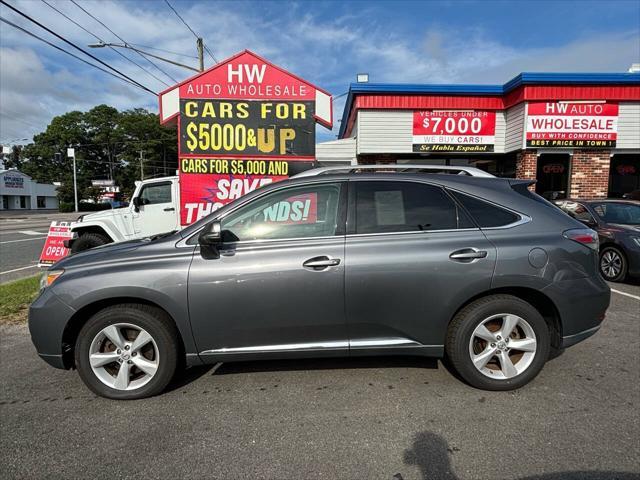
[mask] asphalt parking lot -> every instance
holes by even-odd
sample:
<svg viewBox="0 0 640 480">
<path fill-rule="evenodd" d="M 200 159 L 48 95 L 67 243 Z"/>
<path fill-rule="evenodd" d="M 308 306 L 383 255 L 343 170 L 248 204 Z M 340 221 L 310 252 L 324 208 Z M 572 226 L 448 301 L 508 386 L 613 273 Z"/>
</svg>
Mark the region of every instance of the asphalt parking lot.
<svg viewBox="0 0 640 480">
<path fill-rule="evenodd" d="M 413 358 L 344 359 L 223 364 L 217 368 L 191 369 L 162 396 L 139 401 L 117 402 L 96 397 L 84 387 L 76 373 L 51 369 L 37 357 L 25 327 L 1 327 L 0 345 L 2 389 L 0 396 L 2 431 L 0 439 L 1 478 L 151 478 L 424 479 L 640 479 L 640 375 L 640 286 L 615 284 L 614 288 L 631 296 L 614 293 L 606 322 L 599 333 L 549 362 L 539 377 L 531 384 L 516 392 L 495 393 L 476 390 L 459 382 L 438 362 Z"/>
<path fill-rule="evenodd" d="M 44 244 L 51 221 L 66 221 L 75 220 L 79 214 L 75 213 L 61 214 L 57 212 L 37 212 L 5 211 L 0 214 L 0 283 L 6 282 L 33 275 L 38 273 L 37 263 Z"/>
</svg>

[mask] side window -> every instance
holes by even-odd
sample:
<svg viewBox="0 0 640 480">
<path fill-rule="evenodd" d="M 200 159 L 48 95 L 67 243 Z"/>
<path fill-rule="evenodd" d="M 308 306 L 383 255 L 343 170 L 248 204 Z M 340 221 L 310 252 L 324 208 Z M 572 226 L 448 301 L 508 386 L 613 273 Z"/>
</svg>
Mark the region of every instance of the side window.
<svg viewBox="0 0 640 480">
<path fill-rule="evenodd" d="M 455 229 L 472 226 L 470 222 L 441 188 L 413 182 L 361 181 L 354 183 L 356 190 L 356 232 L 361 234 Z M 459 226 L 459 214 L 463 215 Z"/>
<path fill-rule="evenodd" d="M 467 210 L 471 216 L 481 228 L 485 228 L 505 226 L 517 222 L 521 217 L 509 211 L 474 197 L 456 192 L 451 192 L 454 196 L 463 206 Z"/>
<path fill-rule="evenodd" d="M 259 198 L 244 206 L 221 220 L 224 241 L 239 241 L 269 239 L 281 239 L 307 237 L 330 236 L 336 235 L 338 227 L 338 216 L 341 188 L 341 184 L 318 184 L 280 190 Z"/>
<path fill-rule="evenodd" d="M 171 183 L 160 183 L 147 185 L 141 190 L 140 197 L 144 205 L 151 205 L 156 204 L 169 203 L 172 201 L 171 190 Z"/>
<path fill-rule="evenodd" d="M 569 201 L 564 205 L 563 210 L 566 212 L 573 218 L 582 222 L 591 223 L 591 222 L 595 223 L 595 219 L 593 217 L 589 212 L 584 205 L 574 202 Z"/>
</svg>

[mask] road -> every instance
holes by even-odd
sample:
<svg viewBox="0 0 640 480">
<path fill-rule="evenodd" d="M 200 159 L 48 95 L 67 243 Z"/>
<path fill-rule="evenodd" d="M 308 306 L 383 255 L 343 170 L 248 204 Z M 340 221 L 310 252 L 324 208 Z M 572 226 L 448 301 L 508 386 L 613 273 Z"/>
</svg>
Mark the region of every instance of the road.
<svg viewBox="0 0 640 480">
<path fill-rule="evenodd" d="M 51 221 L 68 221 L 77 219 L 78 213 L 62 214 L 57 212 L 37 213 L 29 212 L 27 213 L 13 211 L 0 213 L 0 283 L 18 279 L 38 273 L 37 263 L 44 244 L 48 229 Z"/>
<path fill-rule="evenodd" d="M 191 369 L 166 393 L 150 399 L 127 402 L 110 401 L 94 396 L 83 386 L 76 373 L 52 369 L 36 356 L 25 327 L 0 328 L 1 383 L 0 410 L 2 434 L 0 438 L 0 478 L 160 478 L 413 479 L 466 479 L 623 480 L 640 478 L 640 321 L 640 286 L 624 285 L 625 292 L 639 299 L 616 293 L 602 331 L 549 362 L 538 378 L 519 391 L 502 393 L 476 390 L 458 381 L 440 363 L 416 358 L 343 359 L 222 364 L 219 368 Z"/>
</svg>

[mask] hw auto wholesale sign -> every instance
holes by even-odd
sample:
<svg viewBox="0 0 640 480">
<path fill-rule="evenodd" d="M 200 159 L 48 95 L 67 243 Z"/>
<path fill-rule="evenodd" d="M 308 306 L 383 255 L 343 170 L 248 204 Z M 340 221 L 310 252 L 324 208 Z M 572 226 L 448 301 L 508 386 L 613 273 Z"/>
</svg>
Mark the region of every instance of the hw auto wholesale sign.
<svg viewBox="0 0 640 480">
<path fill-rule="evenodd" d="M 617 103 L 583 102 L 529 102 L 527 106 L 527 120 L 525 138 L 525 147 L 535 147 L 572 148 L 576 147 L 593 148 L 608 148 L 616 146 L 619 107 Z"/>
<path fill-rule="evenodd" d="M 494 152 L 496 115 L 494 111 L 478 110 L 422 110 L 413 112 L 413 152 L 458 152 L 462 153 L 475 152 Z"/>
<path fill-rule="evenodd" d="M 235 199 L 265 184 L 285 179 L 294 174 L 312 167 L 315 159 L 315 122 L 332 127 L 331 95 L 247 50 L 241 53 L 186 81 L 160 94 L 160 117 L 162 123 L 177 121 L 179 134 L 179 161 L 181 216 L 181 225 L 188 225 Z"/>
</svg>

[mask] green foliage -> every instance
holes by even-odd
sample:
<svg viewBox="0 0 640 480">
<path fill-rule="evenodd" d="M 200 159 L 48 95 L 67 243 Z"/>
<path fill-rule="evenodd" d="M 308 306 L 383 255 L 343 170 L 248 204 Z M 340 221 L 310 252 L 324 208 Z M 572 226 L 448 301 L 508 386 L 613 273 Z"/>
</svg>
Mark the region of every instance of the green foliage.
<svg viewBox="0 0 640 480">
<path fill-rule="evenodd" d="M 110 203 L 99 203 L 79 202 L 78 207 L 79 211 L 82 212 L 98 211 L 110 209 L 112 208 Z M 60 202 L 59 205 L 59 211 L 62 213 L 67 213 L 74 212 L 75 208 L 75 204 L 72 202 Z"/>
<path fill-rule="evenodd" d="M 7 323 L 17 323 L 26 320 L 26 314 L 28 306 L 37 296 L 39 289 L 39 276 L 34 276 L 0 285 L 0 324 Z"/>
<path fill-rule="evenodd" d="M 34 136 L 34 141 L 12 156 L 12 164 L 36 180 L 43 183 L 61 182 L 62 186 L 58 188 L 58 197 L 62 203 L 74 203 L 72 159 L 66 157 L 67 147 L 75 147 L 78 189 L 81 199 L 98 200 L 99 194 L 91 185 L 91 180 L 112 178 L 126 196 L 130 196 L 135 188 L 134 182 L 140 179 L 140 152 L 142 151 L 145 178 L 173 175 L 177 167 L 177 136 L 175 128 L 168 128 L 161 126 L 157 115 L 144 109 L 134 109 L 121 112 L 107 105 L 98 105 L 87 112 L 73 111 L 53 118 L 45 131 Z"/>
</svg>

